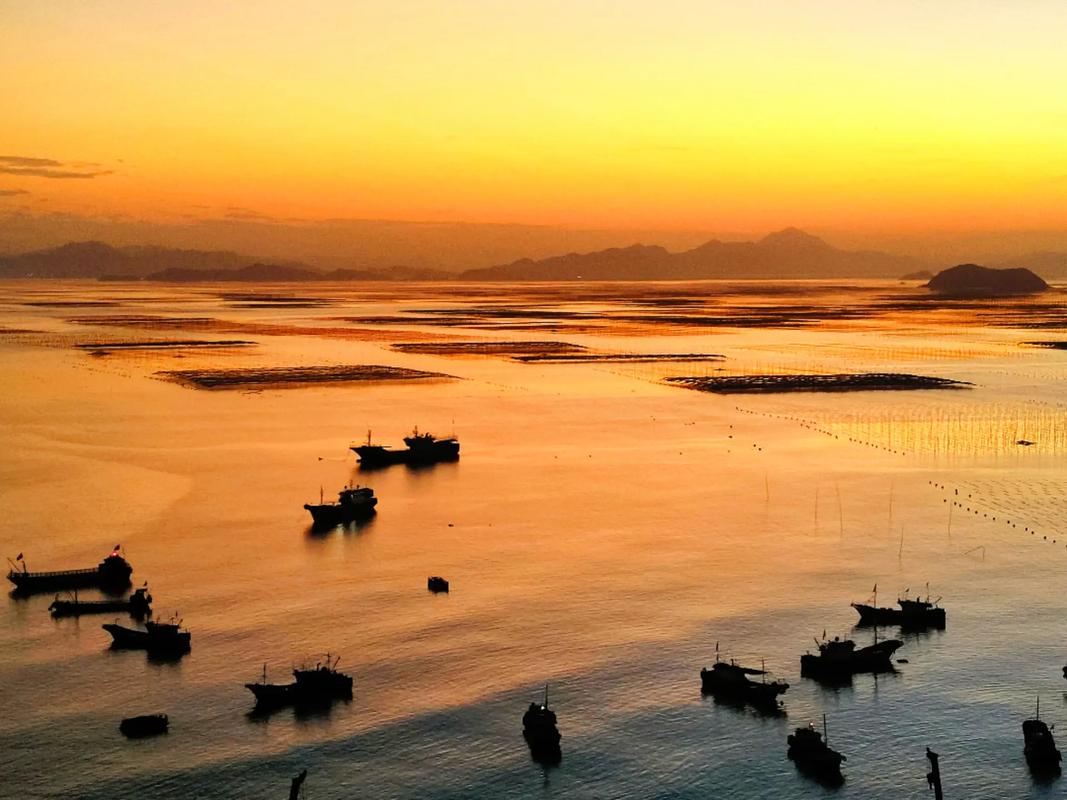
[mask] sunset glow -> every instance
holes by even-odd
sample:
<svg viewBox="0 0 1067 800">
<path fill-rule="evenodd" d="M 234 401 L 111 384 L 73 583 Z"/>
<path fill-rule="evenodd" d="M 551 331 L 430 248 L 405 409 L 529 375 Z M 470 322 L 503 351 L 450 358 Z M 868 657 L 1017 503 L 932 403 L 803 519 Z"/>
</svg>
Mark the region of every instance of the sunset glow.
<svg viewBox="0 0 1067 800">
<path fill-rule="evenodd" d="M 122 215 L 153 220 L 236 215 L 310 219 L 353 218 L 514 222 L 626 228 L 770 230 L 790 223 L 858 230 L 979 230 L 1061 228 L 1067 215 L 1067 110 L 1060 85 L 1067 70 L 1060 2 L 995 3 L 943 2 L 704 3 L 698 2 L 466 2 L 181 3 L 1 3 L 3 27 L 0 156 L 55 161 L 53 168 L 5 160 L 0 171 L 0 213 Z"/>
</svg>

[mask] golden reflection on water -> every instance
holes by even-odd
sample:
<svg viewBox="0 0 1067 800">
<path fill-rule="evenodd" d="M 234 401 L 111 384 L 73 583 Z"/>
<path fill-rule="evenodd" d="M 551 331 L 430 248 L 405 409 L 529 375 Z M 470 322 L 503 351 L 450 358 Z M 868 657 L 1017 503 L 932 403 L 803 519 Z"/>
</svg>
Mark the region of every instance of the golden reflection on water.
<svg viewBox="0 0 1067 800">
<path fill-rule="evenodd" d="M 701 791 L 744 786 L 753 772 L 779 796 L 807 796 L 778 750 L 788 725 L 829 712 L 848 733 L 851 797 L 897 797 L 925 736 L 951 744 L 961 729 L 986 732 L 953 760 L 957 785 L 972 796 L 1020 797 L 1030 784 L 1010 767 L 1018 757 L 1017 717 L 1036 691 L 1059 691 L 1060 642 L 1046 635 L 1065 610 L 1047 589 L 1061 579 L 1067 548 L 1057 529 L 1064 516 L 1063 352 L 1018 347 L 1034 332 L 983 325 L 981 308 L 899 310 L 885 287 L 718 285 L 462 286 L 398 285 L 254 288 L 244 292 L 321 299 L 323 303 L 234 300 L 232 287 L 158 287 L 12 282 L 0 285 L 5 327 L 37 332 L 0 335 L 0 360 L 10 388 L 0 396 L 0 549 L 41 568 L 83 565 L 120 540 L 163 613 L 180 612 L 193 633 L 193 652 L 178 665 L 156 665 L 134 654 L 108 654 L 96 620 L 52 623 L 45 598 L 6 604 L 0 629 L 0 679 L 26 711 L 0 717 L 0 745 L 14 747 L 41 795 L 122 796 L 108 779 L 121 774 L 145 796 L 223 796 L 210 776 L 245 762 L 256 766 L 232 784 L 266 797 L 272 787 L 266 764 L 298 755 L 336 787 L 360 775 L 389 796 L 411 796 L 432 782 L 462 797 L 487 759 L 508 776 L 473 795 L 650 796 L 678 763 L 715 764 L 729 774 L 701 774 Z M 943 635 L 910 638 L 902 675 L 830 693 L 796 677 L 797 658 L 822 631 L 851 636 L 851 600 L 863 600 L 876 582 L 888 593 L 929 582 L 947 599 L 951 626 Z M 430 386 L 373 385 L 211 393 L 153 379 L 159 370 L 319 365 L 379 364 L 455 374 L 462 380 Z M 719 373 L 900 371 L 969 381 L 965 390 L 717 397 L 667 386 L 662 377 Z M 340 653 L 358 681 L 354 703 L 310 719 L 287 714 L 251 723 L 243 682 L 325 649 Z M 600 351 L 723 353 L 722 364 L 523 364 L 496 357 L 460 358 L 394 351 L 393 341 L 436 341 L 447 336 L 459 341 L 554 339 Z M 696 677 L 719 639 L 730 654 L 766 664 L 791 682 L 788 720 L 755 725 L 699 699 Z M 393 444 L 415 425 L 462 439 L 462 460 L 430 470 L 360 471 L 346 446 L 366 433 Z M 514 715 L 546 680 L 552 682 L 564 723 L 565 761 L 548 789 L 516 743 Z M 349 482 L 372 484 L 381 501 L 378 517 L 358 530 L 311 535 L 302 504 Z M 127 708 L 172 710 L 176 729 L 164 746 L 145 745 L 133 760 L 110 730 Z M 79 342 L 214 337 L 223 329 L 257 342 L 228 352 L 197 348 L 90 355 Z M 141 328 L 106 323 L 117 314 L 217 320 Z M 427 595 L 424 580 L 433 573 L 451 579 L 449 596 Z M 640 768 L 595 771 L 638 747 Z M 107 301 L 107 307 L 25 306 L 40 301 Z M 769 328 L 742 324 L 753 307 L 777 319 Z M 509 321 L 478 312 L 488 305 L 511 309 Z M 540 315 L 509 331 L 519 307 Z M 168 783 L 177 759 L 195 774 Z M 1019 644 L 990 656 L 991 637 Z M 474 322 L 442 325 L 445 310 Z M 77 755 L 56 757 L 74 737 Z M 1019 631 L 1018 608 L 1034 621 Z M 835 320 L 835 303 L 855 313 Z"/>
</svg>

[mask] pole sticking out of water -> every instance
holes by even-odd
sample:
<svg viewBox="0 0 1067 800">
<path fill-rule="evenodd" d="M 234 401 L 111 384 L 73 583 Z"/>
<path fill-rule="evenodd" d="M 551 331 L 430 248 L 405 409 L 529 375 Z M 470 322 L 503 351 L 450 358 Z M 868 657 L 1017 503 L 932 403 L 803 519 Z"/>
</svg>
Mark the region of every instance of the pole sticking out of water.
<svg viewBox="0 0 1067 800">
<path fill-rule="evenodd" d="M 939 766 L 939 755 L 931 750 L 927 746 L 926 755 L 930 762 L 931 766 L 931 770 L 927 777 L 929 786 L 934 792 L 935 800 L 943 800 L 943 796 L 942 789 Z"/>
<path fill-rule="evenodd" d="M 903 524 L 901 528 L 900 543 L 898 553 L 898 560 L 902 559 L 903 550 L 904 542 L 904 527 Z"/>
<path fill-rule="evenodd" d="M 894 493 L 894 484 L 891 480 L 889 495 L 888 510 L 888 517 L 887 530 L 891 533 L 892 525 L 893 501 Z"/>
<path fill-rule="evenodd" d="M 842 539 L 844 534 L 843 511 L 841 496 L 839 485 L 835 482 L 835 490 L 837 499 L 837 503 L 839 515 L 839 521 L 840 535 Z"/>
</svg>

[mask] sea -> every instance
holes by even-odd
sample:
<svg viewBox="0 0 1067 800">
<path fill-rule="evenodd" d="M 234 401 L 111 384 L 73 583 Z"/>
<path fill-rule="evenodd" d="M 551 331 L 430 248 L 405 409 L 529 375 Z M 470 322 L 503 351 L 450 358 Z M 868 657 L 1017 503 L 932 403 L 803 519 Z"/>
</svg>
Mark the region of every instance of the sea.
<svg viewBox="0 0 1067 800">
<path fill-rule="evenodd" d="M 154 598 L 155 619 L 178 621 L 192 633 L 191 653 L 175 661 L 109 649 L 108 615 L 53 620 L 50 594 L 0 599 L 0 797 L 35 799 L 284 798 L 292 778 L 306 768 L 305 798 L 487 799 L 928 798 L 926 748 L 939 752 L 946 797 L 974 800 L 1065 796 L 1067 781 L 1031 775 L 1023 756 L 1022 722 L 1036 713 L 1051 726 L 1067 722 L 1067 594 L 1067 350 L 1033 344 L 1067 340 L 1062 288 L 1034 298 L 939 300 L 917 284 L 894 281 L 503 284 L 167 284 L 27 280 L 0 282 L 0 553 L 33 571 L 94 566 L 118 545 Z M 937 376 L 960 385 L 920 390 L 716 394 L 669 383 L 666 378 L 871 373 Z M 326 660 L 356 680 L 353 699 L 324 708 L 255 713 L 247 683 Z M 436 373 L 419 380 L 248 384 L 204 390 L 169 372 L 379 364 Z M 800 675 L 800 656 L 831 638 L 903 640 L 893 671 L 828 687 Z M 778 715 L 701 696 L 700 670 L 719 654 L 790 683 Z M 368 439 L 397 447 L 415 429 L 460 439 L 458 462 L 362 471 L 350 446 Z M 927 594 L 948 611 L 945 630 L 859 629 L 852 604 L 875 594 L 880 605 Z M 792 730 L 824 721 L 829 744 L 846 756 L 841 787 L 829 788 L 802 775 L 785 753 Z M 304 506 L 348 485 L 372 486 L 378 513 L 364 524 L 314 531 Z M 546 688 L 562 735 L 559 766 L 536 763 L 522 737 L 521 716 Z M 166 712 L 170 733 L 134 742 L 117 731 L 122 717 Z M 566 342 L 593 359 L 559 363 L 515 359 Z M 447 595 L 426 591 L 431 574 L 451 581 Z M 394 344 L 453 345 L 427 353 Z"/>
</svg>

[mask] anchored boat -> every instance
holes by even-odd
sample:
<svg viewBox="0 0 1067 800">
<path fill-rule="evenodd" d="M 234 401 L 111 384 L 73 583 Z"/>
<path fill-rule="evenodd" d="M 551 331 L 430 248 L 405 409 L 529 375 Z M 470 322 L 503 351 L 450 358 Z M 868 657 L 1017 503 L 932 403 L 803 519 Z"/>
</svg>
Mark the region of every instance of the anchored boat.
<svg viewBox="0 0 1067 800">
<path fill-rule="evenodd" d="M 14 562 L 9 559 L 12 568 L 7 575 L 9 581 L 15 584 L 17 593 L 27 594 L 86 588 L 98 588 L 107 590 L 120 589 L 129 585 L 132 568 L 120 553 L 120 546 L 116 545 L 112 552 L 96 568 L 42 572 L 29 572 L 21 552 Z"/>
<path fill-rule="evenodd" d="M 256 697 L 257 707 L 276 708 L 288 705 L 311 705 L 326 704 L 336 699 L 347 700 L 352 698 L 353 678 L 336 670 L 340 657 L 334 659 L 328 653 L 324 662 L 317 662 L 314 668 L 293 669 L 294 682 L 287 684 L 267 684 L 267 672 L 264 664 L 262 682 L 244 684 Z"/>
<path fill-rule="evenodd" d="M 1024 737 L 1024 755 L 1031 770 L 1038 773 L 1058 773 L 1060 769 L 1061 754 L 1056 747 L 1051 731 L 1045 722 L 1040 720 L 1040 702 L 1038 698 L 1035 718 L 1024 720 L 1022 726 Z"/>
<path fill-rule="evenodd" d="M 841 640 L 836 637 L 829 641 L 815 641 L 819 652 L 815 654 L 808 653 L 801 656 L 801 674 L 807 677 L 835 679 L 844 678 L 859 673 L 892 671 L 892 655 L 904 644 L 900 640 L 892 639 L 880 641 L 865 647 L 857 648 L 853 640 Z"/>
<path fill-rule="evenodd" d="M 807 727 L 796 729 L 794 733 L 787 737 L 788 748 L 787 755 L 801 771 L 820 781 L 832 784 L 840 784 L 843 780 L 840 769 L 843 761 L 848 759 L 828 746 L 828 738 L 818 732 L 810 722 Z M 826 730 L 826 719 L 824 714 L 823 721 L 823 729 L 824 735 Z"/>
<path fill-rule="evenodd" d="M 101 627 L 113 637 L 112 648 L 117 649 L 141 649 L 152 653 L 173 655 L 188 652 L 191 647 L 191 633 L 181 628 L 181 622 L 164 623 L 147 621 L 144 630 L 129 628 L 116 624 L 105 624 Z"/>
<path fill-rule="evenodd" d="M 370 487 L 347 487 L 339 492 L 337 503 L 324 503 L 320 491 L 320 504 L 305 504 L 304 508 L 311 514 L 315 527 L 333 527 L 366 518 L 374 514 L 378 501 Z"/>
<path fill-rule="evenodd" d="M 138 589 L 127 599 L 121 599 L 83 600 L 78 598 L 76 590 L 71 600 L 60 600 L 58 594 L 49 608 L 52 616 L 56 618 L 92 614 L 121 612 L 127 612 L 133 617 L 139 619 L 149 615 L 152 598 L 147 589 L 143 587 Z"/>
<path fill-rule="evenodd" d="M 427 587 L 429 591 L 436 593 L 442 592 L 447 593 L 449 592 L 449 581 L 441 576 L 432 576 L 427 579 Z"/>
<path fill-rule="evenodd" d="M 532 757 L 539 762 L 549 764 L 558 764 L 561 759 L 561 751 L 560 747 L 561 735 L 558 730 L 556 714 L 548 707 L 548 687 L 546 683 L 542 704 L 531 703 L 523 716 L 523 735 L 529 747 Z"/>
<path fill-rule="evenodd" d="M 776 681 L 766 682 L 767 670 L 744 667 L 733 662 L 722 662 L 718 656 L 718 647 L 716 647 L 716 661 L 710 669 L 705 668 L 701 669 L 702 692 L 725 700 L 749 704 L 760 709 L 777 709 L 779 704 L 778 697 L 786 692 L 789 687 L 788 683 Z M 754 681 L 748 676 L 761 676 L 761 681 Z"/>
<path fill-rule="evenodd" d="M 448 461 L 456 461 L 459 457 L 460 445 L 455 436 L 440 439 L 429 433 L 419 433 L 417 426 L 411 435 L 403 439 L 406 449 L 402 450 L 394 450 L 387 446 L 372 443 L 371 433 L 369 430 L 366 443 L 349 447 L 359 456 L 361 466 L 371 468 L 403 463 L 414 465 L 424 465 Z"/>
<path fill-rule="evenodd" d="M 908 628 L 933 628 L 944 629 L 946 624 L 946 611 L 937 605 L 941 598 L 931 601 L 927 584 L 927 596 L 924 601 L 920 596 L 914 599 L 898 598 L 897 603 L 899 608 L 877 607 L 877 585 L 875 585 L 874 592 L 869 604 L 851 603 L 852 607 L 857 611 L 860 617 L 860 625 L 890 625 Z"/>
<path fill-rule="evenodd" d="M 167 733 L 169 728 L 169 720 L 166 714 L 151 714 L 122 719 L 119 728 L 120 732 L 128 738 L 140 738 Z"/>
</svg>

